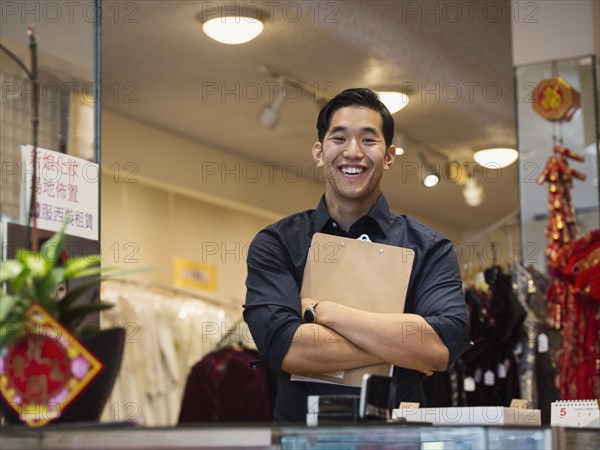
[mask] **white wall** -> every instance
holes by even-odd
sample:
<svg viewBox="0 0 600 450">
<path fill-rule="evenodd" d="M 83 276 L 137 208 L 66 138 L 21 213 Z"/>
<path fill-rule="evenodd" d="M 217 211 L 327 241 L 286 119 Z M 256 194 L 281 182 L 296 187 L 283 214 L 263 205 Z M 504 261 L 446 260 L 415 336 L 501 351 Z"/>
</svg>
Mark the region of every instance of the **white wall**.
<svg viewBox="0 0 600 450">
<path fill-rule="evenodd" d="M 520 0 L 511 2 L 513 12 L 512 27 L 513 66 L 593 54 L 598 50 L 595 46 L 595 35 L 598 25 L 594 20 L 594 13 L 598 17 L 594 0 L 547 0 L 535 2 Z"/>
<path fill-rule="evenodd" d="M 165 285 L 173 285 L 172 261 L 174 257 L 216 265 L 217 281 L 216 292 L 204 294 L 228 305 L 241 305 L 245 296 L 246 256 L 249 244 L 256 233 L 271 221 L 262 217 L 255 216 L 167 190 L 149 185 L 141 181 L 137 183 L 109 180 L 105 177 L 102 187 L 102 225 L 101 236 L 103 263 L 107 265 L 116 264 L 127 269 L 135 267 L 153 267 L 157 269 L 130 276 Z"/>
</svg>

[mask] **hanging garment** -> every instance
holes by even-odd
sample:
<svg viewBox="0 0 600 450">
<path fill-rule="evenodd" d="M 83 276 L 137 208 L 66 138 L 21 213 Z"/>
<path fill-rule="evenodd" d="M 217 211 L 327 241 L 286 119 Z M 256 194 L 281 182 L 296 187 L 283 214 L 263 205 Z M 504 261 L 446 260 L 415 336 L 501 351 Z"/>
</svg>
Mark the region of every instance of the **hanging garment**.
<svg viewBox="0 0 600 450">
<path fill-rule="evenodd" d="M 177 422 L 187 374 L 194 363 L 213 349 L 226 329 L 230 328 L 232 322 L 225 311 L 196 298 L 174 294 L 168 295 L 159 290 L 154 291 L 151 285 L 147 287 L 112 281 L 103 283 L 101 299 L 116 304 L 113 308 L 102 313 L 102 324 L 106 327 L 117 323 L 126 328 L 125 349 L 121 371 L 102 417 L 102 421 L 118 422 L 125 420 L 135 421 L 148 426 L 174 426 Z"/>
<path fill-rule="evenodd" d="M 600 244 L 600 230 L 594 230 L 563 247 L 556 253 L 556 257 L 552 262 L 552 274 L 555 279 L 548 290 L 548 301 L 560 314 L 553 318 L 555 327 L 562 329 L 563 345 L 558 357 L 561 393 L 561 399 L 570 400 L 593 398 L 600 398 L 600 305 L 593 300 L 598 284 L 592 276 L 598 272 Z"/>
<path fill-rule="evenodd" d="M 271 422 L 273 406 L 269 386 L 268 374 L 264 368 L 252 368 L 250 363 L 258 358 L 257 353 L 246 350 L 240 350 L 230 347 L 210 353 L 193 366 L 188 377 L 182 401 L 179 417 L 179 423 L 198 422 Z"/>
</svg>

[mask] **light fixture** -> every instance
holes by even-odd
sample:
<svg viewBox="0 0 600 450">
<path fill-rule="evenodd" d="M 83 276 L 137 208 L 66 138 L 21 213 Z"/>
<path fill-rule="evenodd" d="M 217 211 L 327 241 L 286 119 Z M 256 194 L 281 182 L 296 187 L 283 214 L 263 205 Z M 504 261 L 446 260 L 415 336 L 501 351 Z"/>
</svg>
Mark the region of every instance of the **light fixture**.
<svg viewBox="0 0 600 450">
<path fill-rule="evenodd" d="M 463 164 L 456 160 L 449 160 L 444 166 L 444 179 L 452 183 L 455 183 L 460 186 L 464 186 L 468 178 L 468 170 Z"/>
<path fill-rule="evenodd" d="M 391 114 L 395 113 L 406 107 L 409 101 L 409 97 L 405 94 L 400 92 L 394 91 L 377 91 L 378 94 L 381 101 L 387 108 Z"/>
<path fill-rule="evenodd" d="M 410 148 L 410 144 L 402 133 L 396 133 L 395 138 L 394 136 L 393 145 L 394 143 L 396 149 L 395 152 L 396 156 L 400 156 L 405 154 L 407 148 Z"/>
<path fill-rule="evenodd" d="M 479 206 L 483 202 L 484 194 L 482 186 L 478 185 L 476 181 L 473 177 L 469 177 L 462 191 L 464 199 L 468 206 L 475 207 Z"/>
<path fill-rule="evenodd" d="M 428 188 L 433 187 L 438 184 L 440 180 L 440 176 L 438 171 L 436 170 L 434 166 L 427 161 L 423 154 L 419 154 L 422 162 L 422 171 L 423 175 L 422 180 L 424 186 Z"/>
<path fill-rule="evenodd" d="M 489 169 L 498 169 L 506 167 L 516 161 L 519 155 L 515 149 L 507 148 L 489 148 L 491 149 L 486 149 L 475 152 L 473 157 L 478 164 Z"/>
<path fill-rule="evenodd" d="M 203 31 L 211 38 L 221 43 L 232 45 L 242 44 L 250 41 L 260 35 L 264 27 L 263 22 L 265 13 L 255 6 L 241 4 L 231 10 L 223 8 L 209 8 L 197 15 L 197 19 L 201 22 Z"/>
<path fill-rule="evenodd" d="M 279 78 L 278 82 L 280 87 L 275 93 L 272 103 L 263 106 L 259 112 L 258 117 L 259 122 L 264 126 L 273 129 L 277 124 L 280 117 L 280 112 L 285 102 L 285 94 L 286 84 L 284 78 Z"/>
</svg>

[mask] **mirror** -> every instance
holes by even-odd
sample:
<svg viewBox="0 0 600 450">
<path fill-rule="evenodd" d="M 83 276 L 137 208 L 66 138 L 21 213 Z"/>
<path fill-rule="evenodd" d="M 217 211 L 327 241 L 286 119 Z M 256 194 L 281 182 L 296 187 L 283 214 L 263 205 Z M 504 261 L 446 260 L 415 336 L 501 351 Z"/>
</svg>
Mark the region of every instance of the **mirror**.
<svg viewBox="0 0 600 450">
<path fill-rule="evenodd" d="M 576 220 L 579 236 L 599 227 L 598 144 L 597 140 L 599 121 L 596 89 L 597 83 L 597 59 L 592 56 L 557 61 L 554 68 L 552 62 L 520 66 L 515 69 L 516 83 L 518 87 L 517 100 L 520 184 L 521 217 L 522 225 L 522 258 L 525 265 L 534 265 L 540 272 L 546 272 L 546 262 L 545 249 L 547 244 L 546 227 L 548 216 L 548 184 L 538 184 L 537 180 L 546 165 L 548 158 L 552 156 L 553 136 L 561 139 L 565 147 L 584 156 L 586 160 L 582 163 L 569 158 L 570 167 L 587 175 L 586 181 L 574 179 L 571 194 L 572 201 L 576 214 Z M 547 121 L 532 109 L 534 89 L 541 80 L 553 77 L 553 70 L 562 78 L 581 94 L 581 108 L 570 121 L 559 124 Z"/>
</svg>

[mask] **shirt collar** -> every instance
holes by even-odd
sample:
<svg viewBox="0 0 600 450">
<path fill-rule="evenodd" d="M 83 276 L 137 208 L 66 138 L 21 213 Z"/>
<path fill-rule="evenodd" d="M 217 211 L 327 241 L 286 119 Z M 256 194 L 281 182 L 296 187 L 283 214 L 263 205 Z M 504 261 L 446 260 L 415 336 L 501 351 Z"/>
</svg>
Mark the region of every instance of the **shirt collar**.
<svg viewBox="0 0 600 450">
<path fill-rule="evenodd" d="M 375 221 L 387 237 L 390 224 L 390 215 L 389 206 L 383 194 L 381 194 L 376 202 L 367 215 Z M 323 195 L 316 209 L 315 224 L 315 228 L 319 233 L 327 223 L 328 221 L 332 219 L 327 209 L 325 201 L 325 195 Z"/>
</svg>

